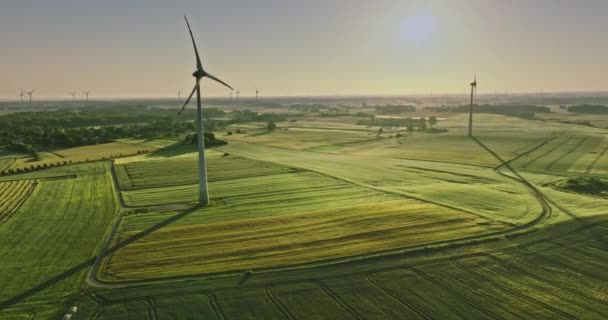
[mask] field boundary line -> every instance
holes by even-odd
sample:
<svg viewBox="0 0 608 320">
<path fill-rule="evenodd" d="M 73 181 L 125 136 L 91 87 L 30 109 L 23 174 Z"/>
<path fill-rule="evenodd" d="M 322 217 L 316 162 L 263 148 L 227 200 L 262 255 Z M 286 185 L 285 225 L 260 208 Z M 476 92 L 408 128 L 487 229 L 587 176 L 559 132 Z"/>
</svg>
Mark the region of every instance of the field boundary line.
<svg viewBox="0 0 608 320">
<path fill-rule="evenodd" d="M 219 304 L 218 305 L 217 296 L 213 293 L 208 291 L 205 295 L 207 298 L 210 306 L 216 315 L 216 316 L 218 320 L 222 320 L 226 319 L 226 317 Z"/>
<path fill-rule="evenodd" d="M 599 303 L 604 305 L 608 305 L 608 302 L 604 301 L 580 291 L 575 289 L 570 288 L 564 285 L 548 279 L 542 277 L 532 273 L 521 268 L 513 265 L 491 254 L 481 254 L 505 266 L 506 268 L 527 276 L 541 282 L 549 285 L 563 290 L 571 293 Z"/>
<path fill-rule="evenodd" d="M 265 292 L 266 295 L 270 301 L 277 309 L 286 319 L 295 320 L 295 318 L 273 292 L 273 289 L 277 286 L 273 285 L 272 286 L 266 287 Z"/>
<path fill-rule="evenodd" d="M 559 143 L 555 146 L 544 152 L 523 165 L 522 166 L 522 167 L 527 169 L 527 167 L 541 158 L 554 151 L 562 145 L 562 143 L 567 143 L 567 142 L 575 136 L 571 135 L 570 135 L 561 143 Z"/>
<path fill-rule="evenodd" d="M 363 320 L 366 319 L 362 317 L 359 313 L 354 310 L 349 306 L 332 290 L 325 283 L 320 280 L 315 280 L 311 282 L 308 283 L 313 283 L 320 287 L 321 290 L 331 299 L 337 304 L 350 314 L 354 318 L 359 320 Z"/>
<path fill-rule="evenodd" d="M 590 164 L 586 169 L 585 172 L 585 174 L 590 174 L 594 167 L 597 163 L 608 151 L 608 144 L 598 155 Z"/>
<path fill-rule="evenodd" d="M 573 152 L 583 144 L 589 140 L 589 137 L 587 137 L 583 139 L 578 143 L 571 149 L 568 151 L 564 153 L 559 157 L 547 165 L 545 166 L 544 170 L 549 171 L 551 171 L 552 167 L 554 166 L 560 161 L 571 153 Z"/>
<path fill-rule="evenodd" d="M 474 302 L 448 287 L 442 284 L 438 281 L 434 279 L 424 272 L 418 269 L 414 268 L 408 268 L 405 270 L 410 270 L 414 272 L 427 281 L 431 283 L 442 290 L 447 292 L 451 295 L 481 312 L 492 318 L 497 319 L 506 319 L 494 313 L 480 305 Z"/>
<path fill-rule="evenodd" d="M 93 265 L 90 270 L 86 278 L 87 283 L 92 286 L 99 286 L 100 284 L 97 279 L 98 274 L 100 265 L 103 260 L 106 256 L 108 251 L 109 246 L 116 235 L 119 227 L 120 226 L 124 216 L 124 209 L 122 196 L 117 178 L 114 169 L 114 164 L 113 160 L 110 164 L 110 168 L 111 176 L 114 186 L 115 190 L 118 194 L 119 204 L 119 209 L 118 216 L 110 232 L 107 236 L 103 243 L 98 255 L 94 260 Z"/>
<path fill-rule="evenodd" d="M 378 280 L 373 277 L 382 272 L 375 272 L 370 274 L 370 273 L 366 274 L 366 278 L 370 283 L 371 285 L 375 287 L 407 308 L 415 313 L 420 317 L 427 320 L 432 320 L 432 318 L 421 310 L 414 306 L 413 303 L 407 301 L 395 293 L 391 290 L 383 286 Z"/>
<path fill-rule="evenodd" d="M 564 311 L 558 309 L 550 305 L 526 295 L 519 292 L 507 286 L 497 282 L 461 264 L 458 260 L 464 259 L 473 258 L 477 256 L 477 255 L 467 257 L 463 258 L 452 258 L 451 260 L 452 264 L 464 271 L 473 275 L 483 280 L 492 286 L 528 301 L 532 303 L 540 306 L 562 316 L 572 320 L 577 320 L 577 318 L 570 314 Z"/>
</svg>

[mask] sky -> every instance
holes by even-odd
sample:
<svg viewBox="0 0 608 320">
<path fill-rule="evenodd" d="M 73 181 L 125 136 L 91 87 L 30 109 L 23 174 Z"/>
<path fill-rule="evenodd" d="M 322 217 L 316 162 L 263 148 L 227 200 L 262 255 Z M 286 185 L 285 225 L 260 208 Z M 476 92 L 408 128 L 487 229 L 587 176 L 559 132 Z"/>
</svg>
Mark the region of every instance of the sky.
<svg viewBox="0 0 608 320">
<path fill-rule="evenodd" d="M 241 96 L 253 96 L 257 87 L 263 96 L 368 95 L 389 95 L 466 93 L 474 73 L 478 74 L 478 93 L 582 91 L 608 91 L 608 44 L 606 40 L 608 0 L 509 0 L 456 0 L 434 1 L 384 0 L 106 0 L 0 0 L 0 99 L 18 99 L 20 87 L 26 90 L 36 89 L 34 96 L 41 99 L 71 99 L 69 92 L 91 90 L 91 98 L 143 98 L 176 97 L 178 90 L 185 92 L 192 89 L 195 64 L 193 51 L 183 16 L 188 15 L 206 70 L 241 90 Z M 206 79 L 201 87 L 205 96 L 228 96 L 229 90 Z"/>
</svg>

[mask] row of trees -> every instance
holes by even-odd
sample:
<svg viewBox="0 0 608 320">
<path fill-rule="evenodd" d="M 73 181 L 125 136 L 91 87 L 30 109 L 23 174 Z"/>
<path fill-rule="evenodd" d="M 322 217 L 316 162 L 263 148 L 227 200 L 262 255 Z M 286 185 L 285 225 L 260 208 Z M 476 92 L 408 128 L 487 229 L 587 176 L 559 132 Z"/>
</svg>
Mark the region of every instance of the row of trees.
<svg viewBox="0 0 608 320">
<path fill-rule="evenodd" d="M 567 110 L 570 112 L 588 114 L 608 114 L 608 106 L 601 105 L 597 105 L 586 104 L 582 105 L 575 105 L 567 107 Z"/>
<path fill-rule="evenodd" d="M 378 118 L 374 116 L 369 117 L 371 118 L 365 120 L 361 120 L 356 123 L 359 125 L 389 127 L 395 128 L 406 127 L 406 128 L 411 127 L 423 128 L 422 132 L 427 129 L 427 124 L 432 127 L 438 123 L 438 119 L 433 116 L 428 119 L 424 118 L 415 119 L 411 118 Z"/>
<path fill-rule="evenodd" d="M 486 104 L 482 105 L 474 105 L 474 112 L 479 113 L 484 113 L 497 114 L 509 116 L 518 117 L 529 119 L 534 118 L 535 113 L 551 113 L 551 109 L 547 107 L 542 106 L 519 104 L 507 104 L 493 105 Z M 451 106 L 432 107 L 427 107 L 423 109 L 438 112 L 449 112 L 468 113 L 471 105 L 457 105 Z"/>
</svg>

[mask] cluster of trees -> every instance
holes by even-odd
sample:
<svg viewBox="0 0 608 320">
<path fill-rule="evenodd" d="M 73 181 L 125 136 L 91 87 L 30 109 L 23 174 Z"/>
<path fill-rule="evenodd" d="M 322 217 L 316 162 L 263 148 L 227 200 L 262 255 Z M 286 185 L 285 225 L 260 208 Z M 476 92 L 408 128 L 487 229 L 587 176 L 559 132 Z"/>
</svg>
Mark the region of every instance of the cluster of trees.
<svg viewBox="0 0 608 320">
<path fill-rule="evenodd" d="M 359 125 L 376 126 L 380 127 L 378 131 L 377 136 L 381 135 L 383 131 L 383 127 L 397 128 L 404 127 L 408 133 L 416 132 L 434 133 L 438 133 L 447 132 L 447 129 L 432 128 L 438 123 L 437 118 L 433 116 L 428 119 L 424 118 L 415 119 L 409 118 L 380 118 L 372 117 L 368 120 L 360 120 L 358 123 Z"/>
<path fill-rule="evenodd" d="M 368 119 L 364 120 L 360 120 L 356 123 L 359 125 L 373 126 L 388 127 L 393 127 L 395 128 L 412 126 L 417 127 L 427 127 L 427 121 L 430 126 L 434 126 L 438 123 L 438 119 L 433 116 L 428 119 L 424 118 L 415 119 L 409 118 L 381 118 L 372 116 Z"/>
<path fill-rule="evenodd" d="M 416 111 L 416 107 L 411 105 L 387 105 L 383 106 L 376 106 L 374 111 L 378 114 L 398 114 L 408 112 L 414 112 Z"/>
<path fill-rule="evenodd" d="M 210 147 L 219 146 L 227 144 L 225 141 L 217 139 L 216 138 L 214 134 L 210 132 L 205 132 L 203 136 L 204 140 L 205 147 Z M 198 135 L 199 134 L 195 133 L 193 134 L 189 134 L 185 137 L 184 142 L 188 144 L 197 144 L 198 142 Z"/>
<path fill-rule="evenodd" d="M 567 111 L 575 113 L 592 114 L 608 114 L 608 106 L 600 105 L 585 104 L 581 105 L 575 105 L 567 107 Z"/>
<path fill-rule="evenodd" d="M 106 143 L 122 138 L 169 138 L 196 131 L 194 120 L 196 116 L 196 110 L 186 108 L 180 119 L 176 119 L 176 113 L 174 109 L 159 108 L 150 108 L 144 105 L 135 104 L 127 105 L 116 104 L 111 106 L 97 107 L 74 108 L 50 111 L 13 113 L 0 117 L 0 145 L 16 151 L 25 152 L 36 156 L 39 149 L 65 148 L 96 144 Z M 260 114 L 247 110 L 229 113 L 213 108 L 204 108 L 205 117 L 204 124 L 206 131 L 213 131 L 231 124 L 251 122 L 275 122 L 287 120 L 288 115 L 266 114 Z M 209 145 L 216 143 L 210 140 Z"/>
<path fill-rule="evenodd" d="M 260 114 L 256 112 L 248 110 L 241 110 L 232 112 L 232 119 L 227 121 L 226 124 L 234 124 L 250 122 L 266 122 L 273 121 L 277 122 L 282 121 L 286 121 L 289 115 L 287 114 L 276 114 L 270 113 Z"/>
<path fill-rule="evenodd" d="M 474 112 L 479 113 L 485 113 L 496 114 L 531 119 L 535 117 L 535 113 L 550 113 L 551 111 L 549 107 L 542 106 L 519 104 L 507 104 L 493 105 L 486 104 L 482 105 L 474 105 Z M 454 106 L 426 107 L 425 110 L 429 110 L 437 112 L 447 112 L 468 113 L 470 106 L 468 105 L 456 105 Z"/>
</svg>

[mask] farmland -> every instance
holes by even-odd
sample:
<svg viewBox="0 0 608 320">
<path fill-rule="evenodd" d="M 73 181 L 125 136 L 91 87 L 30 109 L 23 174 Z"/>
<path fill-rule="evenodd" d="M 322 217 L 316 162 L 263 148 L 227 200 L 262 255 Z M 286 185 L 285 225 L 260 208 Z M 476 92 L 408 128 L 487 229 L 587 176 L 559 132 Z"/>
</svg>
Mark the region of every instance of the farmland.
<svg viewBox="0 0 608 320">
<path fill-rule="evenodd" d="M 19 207 L 33 191 L 37 184 L 37 181 L 29 180 L 15 180 L 17 181 L 0 182 L 0 223 L 10 218 L 11 215 L 16 212 Z"/>
<path fill-rule="evenodd" d="M 79 292 L 92 261 L 118 213 L 118 205 L 109 170 L 109 163 L 97 163 L 78 165 L 46 170 L 44 175 L 30 174 L 5 177 L 1 179 L 0 185 L 3 190 L 2 202 L 8 199 L 9 210 L 15 210 L 0 223 L 0 253 L 2 257 L 0 264 L 0 281 L 2 285 L 0 296 L 2 308 L 8 307 L 8 314 L 19 313 L 32 316 L 49 311 L 56 312 L 56 308 L 75 296 Z M 12 207 L 18 203 L 19 207 Z"/>
<path fill-rule="evenodd" d="M 229 143 L 206 151 L 211 206 L 197 208 L 198 172 L 196 147 L 170 140 L 123 139 L 113 144 L 55 150 L 49 156 L 109 158 L 124 150 L 132 150 L 113 160 L 74 164 L 0 177 L 0 191 L 12 198 L 0 204 L 10 214 L 0 224 L 1 241 L 18 250 L 2 252 L 11 258 L 1 263 L 6 291 L 0 318 L 58 318 L 71 305 L 79 306 L 72 319 L 188 319 L 195 315 L 211 319 L 552 319 L 597 319 L 608 313 L 605 237 L 608 200 L 600 194 L 588 194 L 561 187 L 566 180 L 581 177 L 607 178 L 606 133 L 601 129 L 571 125 L 555 121 L 542 122 L 496 115 L 478 115 L 475 140 L 464 136 L 463 114 L 443 115 L 436 127 L 449 130 L 443 134 L 406 133 L 403 128 L 386 128 L 380 136 L 377 127 L 358 125 L 358 117 L 306 118 L 278 123 L 278 129 L 269 132 L 263 123 L 235 124 L 216 135 Z M 28 271 L 21 276 L 7 276 L 17 269 Z M 17 231 L 28 236 L 15 239 L 9 236 Z M 30 223 L 34 216 L 46 229 Z"/>
</svg>

